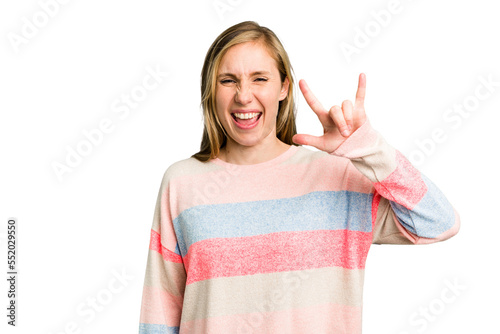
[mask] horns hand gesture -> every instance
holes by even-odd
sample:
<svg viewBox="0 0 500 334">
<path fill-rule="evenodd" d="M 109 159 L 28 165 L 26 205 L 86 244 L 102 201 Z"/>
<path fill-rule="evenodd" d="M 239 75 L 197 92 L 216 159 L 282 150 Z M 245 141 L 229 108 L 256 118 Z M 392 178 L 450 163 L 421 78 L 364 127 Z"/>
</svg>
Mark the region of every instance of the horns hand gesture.
<svg viewBox="0 0 500 334">
<path fill-rule="evenodd" d="M 366 77 L 364 73 L 359 74 L 358 86 L 354 106 L 350 100 L 343 100 L 342 107 L 335 105 L 328 110 L 325 109 L 311 91 L 306 83 L 303 79 L 298 82 L 302 93 L 311 109 L 315 112 L 324 129 L 324 134 L 321 136 L 316 136 L 305 134 L 295 134 L 292 139 L 296 144 L 313 146 L 321 150 L 330 153 L 334 151 L 355 131 L 364 124 L 367 119 L 364 108 L 364 103 L 366 84 Z"/>
</svg>

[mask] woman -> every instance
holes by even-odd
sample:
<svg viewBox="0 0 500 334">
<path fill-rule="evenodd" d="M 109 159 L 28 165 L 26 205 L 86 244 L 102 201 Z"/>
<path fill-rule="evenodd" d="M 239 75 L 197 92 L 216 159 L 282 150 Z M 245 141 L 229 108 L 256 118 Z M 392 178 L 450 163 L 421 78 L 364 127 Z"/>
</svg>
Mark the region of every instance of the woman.
<svg viewBox="0 0 500 334">
<path fill-rule="evenodd" d="M 325 110 L 302 79 L 299 84 L 302 93 L 324 128 L 324 136 L 296 134 L 291 66 L 285 50 L 273 32 L 253 22 L 243 22 L 225 30 L 210 47 L 203 66 L 201 89 L 205 126 L 200 151 L 189 158 L 175 163 L 166 170 L 160 188 L 151 231 L 151 239 L 142 300 L 140 333 L 361 333 L 362 290 L 366 257 L 371 243 L 420 244 L 445 240 L 456 234 L 459 228 L 459 215 L 432 182 L 413 167 L 403 155 L 392 147 L 371 127 L 364 110 L 366 79 L 364 73 L 360 75 L 354 106 L 349 100 Z M 300 145 L 312 145 L 321 151 L 314 151 Z"/>
</svg>

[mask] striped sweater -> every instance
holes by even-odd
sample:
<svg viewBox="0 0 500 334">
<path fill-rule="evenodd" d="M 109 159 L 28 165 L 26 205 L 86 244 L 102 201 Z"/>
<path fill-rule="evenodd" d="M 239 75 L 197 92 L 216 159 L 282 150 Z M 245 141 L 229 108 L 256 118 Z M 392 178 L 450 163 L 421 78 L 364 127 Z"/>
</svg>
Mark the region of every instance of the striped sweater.
<svg viewBox="0 0 500 334">
<path fill-rule="evenodd" d="M 365 262 L 371 244 L 424 244 L 445 240 L 458 233 L 460 221 L 457 213 L 438 188 L 426 177 L 413 167 L 403 155 L 391 146 L 366 122 L 330 154 L 293 145 L 285 152 L 266 162 L 250 165 L 235 165 L 216 158 L 203 163 L 192 157 L 174 163 L 166 170 L 161 183 L 153 219 L 141 306 L 139 333 L 229 333 L 233 334 L 262 333 L 361 333 L 362 301 Z"/>
</svg>

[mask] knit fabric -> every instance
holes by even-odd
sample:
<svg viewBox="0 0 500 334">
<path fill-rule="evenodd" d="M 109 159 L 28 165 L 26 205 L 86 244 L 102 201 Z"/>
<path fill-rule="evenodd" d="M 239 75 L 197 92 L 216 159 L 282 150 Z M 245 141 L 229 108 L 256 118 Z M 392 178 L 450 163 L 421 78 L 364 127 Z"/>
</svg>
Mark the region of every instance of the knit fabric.
<svg viewBox="0 0 500 334">
<path fill-rule="evenodd" d="M 287 151 L 266 162 L 250 165 L 231 164 L 217 158 L 203 163 L 191 157 L 172 164 L 163 175 L 154 214 L 142 298 L 139 333 L 215 333 L 219 334 L 276 333 L 361 333 L 362 313 L 362 298 L 365 262 L 371 244 L 423 244 L 446 240 L 458 232 L 460 222 L 458 214 L 439 189 L 413 166 L 402 154 L 391 146 L 366 122 L 332 153 L 292 145 Z"/>
</svg>

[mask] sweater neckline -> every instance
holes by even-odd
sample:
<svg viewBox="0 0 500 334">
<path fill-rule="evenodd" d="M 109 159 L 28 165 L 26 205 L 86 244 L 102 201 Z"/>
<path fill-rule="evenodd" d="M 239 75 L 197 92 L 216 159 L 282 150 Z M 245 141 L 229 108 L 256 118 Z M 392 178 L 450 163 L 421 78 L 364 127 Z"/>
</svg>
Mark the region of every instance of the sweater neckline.
<svg viewBox="0 0 500 334">
<path fill-rule="evenodd" d="M 276 165 L 287 159 L 291 156 L 298 150 L 299 146 L 294 145 L 290 145 L 290 147 L 286 151 L 275 157 L 269 160 L 260 163 L 254 164 L 249 164 L 245 165 L 230 163 L 225 161 L 218 158 L 218 157 L 209 161 L 218 165 L 235 170 L 237 169 L 249 171 L 247 170 L 253 170 L 271 167 Z"/>
</svg>

